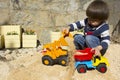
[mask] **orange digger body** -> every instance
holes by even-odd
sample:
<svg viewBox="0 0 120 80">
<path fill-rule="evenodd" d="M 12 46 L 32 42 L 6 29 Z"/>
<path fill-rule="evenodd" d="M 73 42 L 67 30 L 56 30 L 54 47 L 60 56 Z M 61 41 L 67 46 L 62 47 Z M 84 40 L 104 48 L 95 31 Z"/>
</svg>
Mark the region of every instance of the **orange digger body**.
<svg viewBox="0 0 120 80">
<path fill-rule="evenodd" d="M 68 52 L 67 54 L 68 50 L 68 44 L 65 39 L 66 35 L 63 33 L 63 35 L 58 39 L 60 40 L 55 41 L 52 43 L 45 44 L 43 47 L 43 52 L 42 50 L 43 55 L 42 60 L 43 64 L 48 65 L 52 65 L 56 63 L 57 63 L 64 66 L 65 64 L 66 66 L 67 60 Z M 72 35 L 71 34 L 67 35 L 67 36 L 72 38 Z"/>
</svg>

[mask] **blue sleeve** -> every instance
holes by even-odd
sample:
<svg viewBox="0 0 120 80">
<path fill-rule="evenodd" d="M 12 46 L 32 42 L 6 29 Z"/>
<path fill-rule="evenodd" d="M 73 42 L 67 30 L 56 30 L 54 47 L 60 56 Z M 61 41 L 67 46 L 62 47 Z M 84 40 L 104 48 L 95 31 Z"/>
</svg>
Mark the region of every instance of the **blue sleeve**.
<svg viewBox="0 0 120 80">
<path fill-rule="evenodd" d="M 85 25 L 87 17 L 86 19 L 79 21 L 76 22 L 69 25 L 70 26 L 70 30 L 68 31 L 73 31 L 78 29 L 82 29 Z"/>
<path fill-rule="evenodd" d="M 69 31 L 72 32 L 70 31 L 74 31 L 74 26 L 71 24 L 69 25 L 70 27 Z"/>
<path fill-rule="evenodd" d="M 103 40 L 102 38 L 101 45 L 103 48 L 103 49 L 107 49 L 110 43 L 110 36 L 105 37 Z"/>
<path fill-rule="evenodd" d="M 104 48 L 102 49 L 107 49 L 110 43 L 110 39 L 109 30 L 109 26 L 110 25 L 106 24 L 102 26 L 101 26 L 96 33 L 96 34 L 100 36 L 101 46 Z"/>
</svg>

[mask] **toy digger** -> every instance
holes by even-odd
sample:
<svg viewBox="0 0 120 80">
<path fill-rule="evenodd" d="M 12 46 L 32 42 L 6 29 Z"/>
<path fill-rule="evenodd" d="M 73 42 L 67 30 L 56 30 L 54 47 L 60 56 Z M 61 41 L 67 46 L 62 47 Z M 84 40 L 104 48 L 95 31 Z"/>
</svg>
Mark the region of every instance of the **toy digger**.
<svg viewBox="0 0 120 80">
<path fill-rule="evenodd" d="M 68 54 L 68 44 L 65 39 L 66 35 L 64 34 L 66 33 L 62 32 L 62 37 L 60 37 L 58 41 L 54 41 L 53 43 L 45 44 L 43 47 L 42 55 L 43 53 L 42 62 L 43 64 L 48 65 L 59 64 L 63 66 L 66 66 L 67 64 L 67 62 L 68 58 L 67 60 Z M 72 36 L 70 33 L 66 36 L 71 38 L 72 38 Z"/>
</svg>

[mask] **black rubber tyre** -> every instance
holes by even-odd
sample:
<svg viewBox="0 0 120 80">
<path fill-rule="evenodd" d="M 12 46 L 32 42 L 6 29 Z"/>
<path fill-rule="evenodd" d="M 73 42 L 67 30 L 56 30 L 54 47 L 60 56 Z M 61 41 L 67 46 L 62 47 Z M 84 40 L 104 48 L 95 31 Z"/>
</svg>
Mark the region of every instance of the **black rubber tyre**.
<svg viewBox="0 0 120 80">
<path fill-rule="evenodd" d="M 59 64 L 63 66 L 66 66 L 68 61 L 67 60 L 67 56 L 61 56 L 60 58 L 59 56 L 58 63 Z"/>
<path fill-rule="evenodd" d="M 77 69 L 78 73 L 86 73 L 87 69 L 86 65 L 78 65 Z"/>
<path fill-rule="evenodd" d="M 99 72 L 104 73 L 108 70 L 107 69 L 106 64 L 102 63 L 100 63 L 96 68 Z"/>
<path fill-rule="evenodd" d="M 49 56 L 43 56 L 42 59 L 42 63 L 45 65 L 53 65 L 54 64 L 54 60 Z"/>
</svg>

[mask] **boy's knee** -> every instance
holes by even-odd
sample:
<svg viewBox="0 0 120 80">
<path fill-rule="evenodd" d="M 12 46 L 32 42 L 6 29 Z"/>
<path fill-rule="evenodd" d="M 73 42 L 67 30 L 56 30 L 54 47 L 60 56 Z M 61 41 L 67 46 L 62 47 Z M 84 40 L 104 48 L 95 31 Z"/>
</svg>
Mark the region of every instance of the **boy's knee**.
<svg viewBox="0 0 120 80">
<path fill-rule="evenodd" d="M 96 37 L 91 35 L 87 35 L 85 38 L 87 46 L 92 48 L 97 46 L 101 43 L 100 42 L 99 38 Z"/>
<path fill-rule="evenodd" d="M 85 38 L 87 42 L 92 41 L 94 36 L 90 35 L 87 35 Z"/>
<path fill-rule="evenodd" d="M 79 34 L 75 35 L 74 36 L 74 40 L 78 40 L 83 39 L 83 35 Z"/>
<path fill-rule="evenodd" d="M 95 41 L 93 40 L 97 41 L 95 40 L 99 41 L 99 38 L 95 37 L 97 36 L 90 35 L 88 35 L 85 37 L 86 41 Z"/>
</svg>

